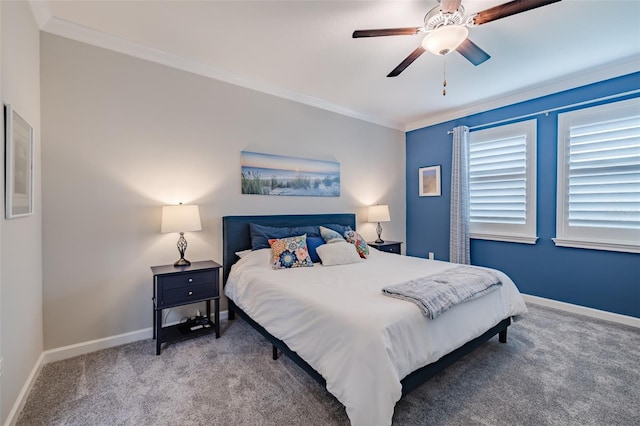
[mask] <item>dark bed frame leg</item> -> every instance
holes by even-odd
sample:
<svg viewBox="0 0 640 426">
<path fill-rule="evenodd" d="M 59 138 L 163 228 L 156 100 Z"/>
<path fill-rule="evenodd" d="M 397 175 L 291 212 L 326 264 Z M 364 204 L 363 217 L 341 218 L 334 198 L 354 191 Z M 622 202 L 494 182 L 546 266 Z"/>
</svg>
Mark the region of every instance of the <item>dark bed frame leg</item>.
<svg viewBox="0 0 640 426">
<path fill-rule="evenodd" d="M 228 320 L 230 321 L 235 319 L 235 310 L 234 312 L 235 305 L 232 301 L 228 299 Z"/>
<path fill-rule="evenodd" d="M 273 360 L 277 360 L 279 356 L 278 354 L 278 350 L 276 346 L 274 345 L 272 345 L 272 356 Z"/>
<path fill-rule="evenodd" d="M 499 342 L 502 343 L 506 343 L 507 341 L 507 329 L 503 329 L 505 330 L 499 332 Z"/>
</svg>

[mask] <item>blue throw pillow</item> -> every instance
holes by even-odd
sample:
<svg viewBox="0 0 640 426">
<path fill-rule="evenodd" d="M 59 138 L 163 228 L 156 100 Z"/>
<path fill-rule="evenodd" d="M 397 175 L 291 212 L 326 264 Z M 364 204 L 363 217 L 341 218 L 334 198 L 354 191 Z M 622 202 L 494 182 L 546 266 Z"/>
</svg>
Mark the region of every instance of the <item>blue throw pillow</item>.
<svg viewBox="0 0 640 426">
<path fill-rule="evenodd" d="M 319 256 L 317 253 L 317 248 L 325 243 L 323 237 L 307 237 L 306 242 L 310 257 L 313 262 L 316 263 L 321 261 Z"/>
<path fill-rule="evenodd" d="M 331 224 L 324 224 L 323 227 L 328 228 L 337 232 L 342 235 L 344 235 L 346 231 L 351 231 L 351 227 L 349 225 Z"/>
<path fill-rule="evenodd" d="M 266 248 L 270 248 L 269 239 L 279 239 L 307 234 L 307 236 L 320 236 L 319 230 L 317 226 L 285 227 L 272 227 L 249 223 L 252 250 L 256 250 Z"/>
</svg>

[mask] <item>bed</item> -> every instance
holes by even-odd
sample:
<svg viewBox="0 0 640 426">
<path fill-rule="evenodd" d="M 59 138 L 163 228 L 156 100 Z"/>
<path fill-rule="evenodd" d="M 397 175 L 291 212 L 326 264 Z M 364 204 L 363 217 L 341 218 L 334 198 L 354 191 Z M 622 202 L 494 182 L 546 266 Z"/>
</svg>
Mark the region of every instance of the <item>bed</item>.
<svg viewBox="0 0 640 426">
<path fill-rule="evenodd" d="M 351 423 L 355 425 L 383 425 L 391 423 L 395 403 L 402 397 L 484 342 L 498 334 L 500 342 L 505 343 L 511 318 L 526 312 L 525 304 L 513 282 L 503 273 L 495 271 L 503 282 L 499 289 L 476 299 L 455 306 L 434 320 L 427 319 L 413 303 L 381 295 L 382 286 L 414 278 L 420 274 L 442 272 L 455 266 L 449 263 L 380 252 L 372 248 L 368 259 L 351 265 L 328 266 L 317 264 L 313 267 L 282 270 L 271 270 L 269 249 L 254 250 L 240 258 L 235 254 L 252 248 L 249 223 L 277 227 L 310 226 L 336 224 L 355 228 L 355 214 L 320 214 L 316 215 L 231 216 L 223 217 L 223 272 L 225 292 L 229 300 L 229 320 L 239 315 L 269 340 L 273 346 L 274 360 L 279 349 L 325 387 L 344 405 Z"/>
</svg>

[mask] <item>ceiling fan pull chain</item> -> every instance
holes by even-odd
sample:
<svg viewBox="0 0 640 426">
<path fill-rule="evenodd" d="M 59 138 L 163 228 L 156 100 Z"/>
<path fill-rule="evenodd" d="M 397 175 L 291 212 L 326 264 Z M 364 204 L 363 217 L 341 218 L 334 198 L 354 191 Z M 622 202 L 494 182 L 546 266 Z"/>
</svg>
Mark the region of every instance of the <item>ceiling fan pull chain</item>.
<svg viewBox="0 0 640 426">
<path fill-rule="evenodd" d="M 443 88 L 442 95 L 445 96 L 446 96 L 446 84 L 447 86 L 446 77 L 446 56 L 447 55 L 443 56 Z"/>
</svg>

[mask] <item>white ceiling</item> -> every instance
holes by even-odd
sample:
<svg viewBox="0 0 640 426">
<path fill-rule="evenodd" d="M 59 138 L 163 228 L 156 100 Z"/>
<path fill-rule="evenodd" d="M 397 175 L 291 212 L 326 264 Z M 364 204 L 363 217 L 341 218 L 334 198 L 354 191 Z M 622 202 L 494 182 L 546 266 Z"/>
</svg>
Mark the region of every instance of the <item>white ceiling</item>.
<svg viewBox="0 0 640 426">
<path fill-rule="evenodd" d="M 31 0 L 30 4 L 42 30 L 172 66 L 402 130 L 408 130 L 626 73 L 640 70 L 640 0 L 566 0 L 470 29 L 469 38 L 491 55 L 491 60 L 475 67 L 456 52 L 446 57 L 447 96 L 442 96 L 443 59 L 426 52 L 396 78 L 386 78 L 387 74 L 421 43 L 421 35 L 352 39 L 352 31 L 359 29 L 421 26 L 425 14 L 438 3 L 434 0 L 359 1 L 355 0 L 221 1 L 148 0 L 136 1 L 83 1 Z M 462 0 L 467 15 L 507 1 L 503 0 Z"/>
</svg>

